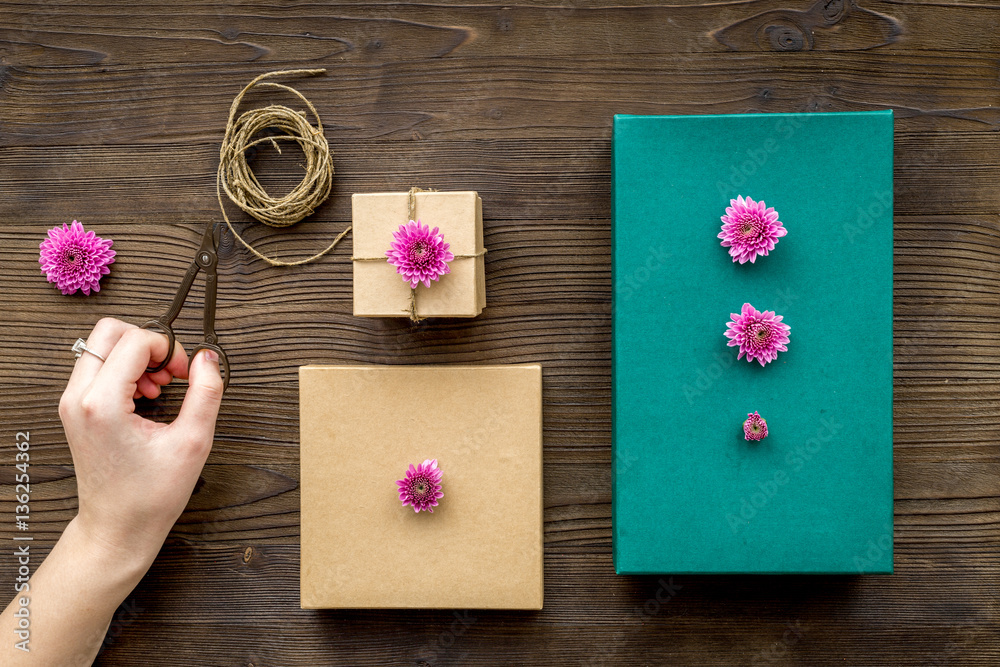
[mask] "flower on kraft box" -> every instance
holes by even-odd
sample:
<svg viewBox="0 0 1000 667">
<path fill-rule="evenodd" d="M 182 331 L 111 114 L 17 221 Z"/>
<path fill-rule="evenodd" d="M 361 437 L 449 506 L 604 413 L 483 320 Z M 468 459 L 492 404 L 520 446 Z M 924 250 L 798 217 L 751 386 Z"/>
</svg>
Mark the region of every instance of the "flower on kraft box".
<svg viewBox="0 0 1000 667">
<path fill-rule="evenodd" d="M 750 441 L 758 441 L 767 437 L 768 433 L 766 421 L 756 411 L 753 413 L 748 413 L 747 418 L 743 425 L 745 440 Z"/>
<path fill-rule="evenodd" d="M 437 227 L 430 229 L 429 225 L 423 225 L 418 221 L 410 220 L 406 225 L 400 225 L 399 230 L 393 233 L 393 240 L 386 254 L 389 263 L 397 267 L 397 271 L 413 290 L 422 282 L 428 288 L 431 280 L 437 281 L 440 276 L 450 273 L 448 263 L 454 259 L 453 253 L 449 250 L 450 244 L 444 242 L 444 238 Z"/>
<path fill-rule="evenodd" d="M 767 207 L 763 201 L 756 202 L 750 197 L 744 198 L 739 196 L 730 201 L 730 206 L 726 208 L 726 214 L 721 217 L 723 224 L 718 238 L 722 239 L 721 245 L 728 248 L 734 262 L 739 261 L 740 265 L 748 261 L 754 263 L 758 255 L 765 256 L 774 248 L 780 238 L 788 234 L 779 218 L 778 214 L 773 207 Z"/>
<path fill-rule="evenodd" d="M 99 282 L 102 276 L 110 273 L 109 265 L 114 262 L 116 252 L 110 249 L 114 241 L 96 236 L 93 231 L 86 231 L 81 223 L 74 219 L 71 225 L 64 225 L 48 230 L 48 238 L 41 242 L 39 260 L 42 272 L 46 274 L 48 281 L 54 283 L 66 296 L 81 290 L 86 295 L 100 290 Z"/>
<path fill-rule="evenodd" d="M 418 513 L 423 510 L 433 513 L 433 507 L 438 506 L 438 500 L 443 497 L 441 482 L 443 473 L 438 467 L 437 459 L 429 459 L 416 466 L 410 465 L 405 475 L 404 479 L 395 481 L 398 487 L 399 497 L 403 506 L 412 506 L 415 512 Z"/>
<path fill-rule="evenodd" d="M 744 303 L 740 313 L 731 313 L 732 322 L 727 322 L 726 337 L 730 339 L 727 346 L 739 346 L 738 360 L 746 356 L 749 363 L 756 358 L 761 366 L 775 360 L 779 351 L 788 351 L 786 346 L 789 341 L 790 327 L 782 322 L 782 316 L 777 316 L 774 311 L 758 311 L 750 303 Z"/>
</svg>

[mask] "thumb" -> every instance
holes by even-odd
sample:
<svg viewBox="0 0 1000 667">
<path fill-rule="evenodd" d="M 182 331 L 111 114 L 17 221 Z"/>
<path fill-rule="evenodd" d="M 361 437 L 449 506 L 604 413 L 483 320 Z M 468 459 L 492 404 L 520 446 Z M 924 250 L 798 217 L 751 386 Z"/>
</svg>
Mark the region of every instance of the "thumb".
<svg viewBox="0 0 1000 667">
<path fill-rule="evenodd" d="M 203 349 L 196 354 L 189 369 L 189 386 L 173 428 L 184 433 L 191 440 L 211 443 L 223 393 L 223 382 L 219 368 L 218 355 L 213 350 Z"/>
</svg>

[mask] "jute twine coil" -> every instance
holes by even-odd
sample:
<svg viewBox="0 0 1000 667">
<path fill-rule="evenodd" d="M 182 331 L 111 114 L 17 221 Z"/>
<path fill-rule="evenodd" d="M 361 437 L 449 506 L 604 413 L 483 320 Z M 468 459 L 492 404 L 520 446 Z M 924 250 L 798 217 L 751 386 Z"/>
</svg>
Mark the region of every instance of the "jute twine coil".
<svg viewBox="0 0 1000 667">
<path fill-rule="evenodd" d="M 415 220 L 416 199 L 415 195 L 422 192 L 431 193 L 438 191 L 434 189 L 424 189 L 417 187 L 411 187 L 408 192 L 408 220 L 411 221 Z M 412 322 L 417 323 L 424 320 L 426 318 L 419 317 L 416 312 L 416 288 L 410 287 L 409 306 L 405 311 Z M 487 251 L 484 247 L 482 251 L 471 254 L 454 254 L 454 259 L 473 258 L 485 255 Z M 352 257 L 352 261 L 388 261 L 387 256 L 380 257 Z"/>
<path fill-rule="evenodd" d="M 314 261 L 331 251 L 350 231 L 350 226 L 341 233 L 323 250 L 307 258 L 294 261 L 285 261 L 266 256 L 247 243 L 236 231 L 226 213 L 222 192 L 243 211 L 268 226 L 282 228 L 295 224 L 311 214 L 330 194 L 334 172 L 329 144 L 325 137 L 319 114 L 311 102 L 297 90 L 286 85 L 265 80 L 271 78 L 296 75 L 315 75 L 325 73 L 326 69 L 299 69 L 269 72 L 254 78 L 235 98 L 231 106 L 220 151 L 220 161 L 217 173 L 217 196 L 224 220 L 235 238 L 255 256 L 273 266 L 295 266 Z M 246 151 L 260 144 L 268 142 L 281 153 L 280 141 L 297 143 L 305 158 L 305 175 L 298 185 L 283 197 L 273 197 L 265 191 L 247 162 Z M 291 93 L 304 103 L 315 119 L 315 127 L 310 123 L 306 114 L 282 105 L 273 105 L 246 111 L 237 118 L 236 114 L 245 95 L 256 86 L 275 88 Z M 255 135 L 269 129 L 278 130 L 281 134 L 254 139 Z"/>
</svg>

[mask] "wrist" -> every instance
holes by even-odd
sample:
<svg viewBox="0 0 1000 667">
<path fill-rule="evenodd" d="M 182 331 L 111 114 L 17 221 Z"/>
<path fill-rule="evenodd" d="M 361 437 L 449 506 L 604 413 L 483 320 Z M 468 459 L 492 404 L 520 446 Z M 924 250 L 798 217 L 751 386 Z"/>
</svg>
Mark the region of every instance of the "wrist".
<svg viewBox="0 0 1000 667">
<path fill-rule="evenodd" d="M 125 594 L 135 586 L 149 568 L 162 545 L 163 539 L 157 541 L 148 537 L 130 540 L 119 539 L 94 528 L 81 515 L 77 515 L 68 525 L 60 541 L 66 540 L 68 547 L 84 561 L 94 564 L 98 570 L 107 574 L 108 584 L 128 587 Z"/>
</svg>

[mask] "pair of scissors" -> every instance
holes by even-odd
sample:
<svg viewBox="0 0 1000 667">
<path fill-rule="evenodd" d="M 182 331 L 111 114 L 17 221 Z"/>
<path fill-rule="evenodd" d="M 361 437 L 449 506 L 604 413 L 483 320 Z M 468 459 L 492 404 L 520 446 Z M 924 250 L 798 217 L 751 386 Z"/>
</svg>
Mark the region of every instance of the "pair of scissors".
<svg viewBox="0 0 1000 667">
<path fill-rule="evenodd" d="M 214 330 L 217 286 L 218 245 L 222 227 L 221 223 L 209 223 L 206 227 L 199 250 L 187 271 L 166 314 L 146 322 L 140 328 L 152 330 L 158 330 L 167 336 L 169 353 L 163 361 L 146 369 L 146 373 L 154 373 L 166 367 L 173 353 L 176 339 L 171 325 L 181 310 L 195 278 L 199 271 L 204 271 L 206 276 L 203 318 L 203 342 L 197 345 L 190 354 L 192 360 L 199 350 L 207 349 L 214 351 L 219 357 L 220 367 L 223 371 L 224 392 L 228 386 L 230 374 L 227 356 L 223 349 L 218 345 L 218 338 Z"/>
</svg>

